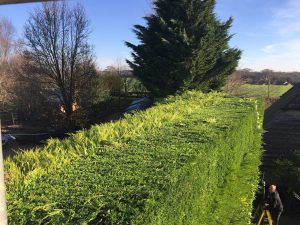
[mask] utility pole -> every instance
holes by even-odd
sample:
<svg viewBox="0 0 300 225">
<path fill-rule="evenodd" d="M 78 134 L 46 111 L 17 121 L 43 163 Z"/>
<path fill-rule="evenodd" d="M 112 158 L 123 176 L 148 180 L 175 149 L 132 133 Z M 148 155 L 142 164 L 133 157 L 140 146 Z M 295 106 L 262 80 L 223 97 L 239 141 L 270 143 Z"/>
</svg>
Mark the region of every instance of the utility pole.
<svg viewBox="0 0 300 225">
<path fill-rule="evenodd" d="M 1 141 L 0 148 L 0 225 L 7 225 L 7 218 L 6 201 L 6 192 L 4 176 L 4 165 L 3 160 L 2 141 L 2 135 L 1 118 L 0 121 L 0 143 Z"/>
</svg>

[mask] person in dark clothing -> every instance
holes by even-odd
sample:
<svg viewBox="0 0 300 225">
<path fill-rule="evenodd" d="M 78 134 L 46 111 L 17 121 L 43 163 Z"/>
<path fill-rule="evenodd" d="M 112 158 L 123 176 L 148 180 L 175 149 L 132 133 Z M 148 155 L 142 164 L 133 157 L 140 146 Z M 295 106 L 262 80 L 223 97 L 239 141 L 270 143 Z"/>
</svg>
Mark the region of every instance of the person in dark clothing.
<svg viewBox="0 0 300 225">
<path fill-rule="evenodd" d="M 273 225 L 279 225 L 279 220 L 281 215 L 283 211 L 283 205 L 278 192 L 277 193 L 276 187 L 275 185 L 271 185 L 269 188 L 268 200 L 268 204 L 272 218 L 273 221 Z"/>
</svg>

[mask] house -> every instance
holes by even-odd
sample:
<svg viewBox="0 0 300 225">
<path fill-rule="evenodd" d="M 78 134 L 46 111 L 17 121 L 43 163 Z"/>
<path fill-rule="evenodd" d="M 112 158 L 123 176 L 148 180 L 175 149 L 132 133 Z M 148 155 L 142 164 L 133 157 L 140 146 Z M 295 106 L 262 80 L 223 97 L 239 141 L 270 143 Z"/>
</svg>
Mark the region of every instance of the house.
<svg viewBox="0 0 300 225">
<path fill-rule="evenodd" d="M 282 155 L 286 155 L 290 154 L 294 150 L 300 149 L 300 83 L 298 83 L 286 93 L 280 97 L 281 98 L 277 101 L 265 111 L 264 128 L 267 131 L 264 135 L 264 140 L 265 144 L 264 148 L 266 151 L 263 159 L 263 163 L 262 170 L 267 171 L 273 166 L 272 162 L 277 159 Z"/>
</svg>

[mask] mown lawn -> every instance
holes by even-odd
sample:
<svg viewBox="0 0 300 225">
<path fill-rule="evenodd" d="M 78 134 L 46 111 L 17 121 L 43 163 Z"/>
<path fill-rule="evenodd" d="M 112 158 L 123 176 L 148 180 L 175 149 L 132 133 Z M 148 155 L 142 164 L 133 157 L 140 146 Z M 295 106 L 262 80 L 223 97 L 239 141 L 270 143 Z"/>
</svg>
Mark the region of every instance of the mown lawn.
<svg viewBox="0 0 300 225">
<path fill-rule="evenodd" d="M 268 97 L 268 85 L 259 85 L 245 84 L 240 86 L 232 93 L 235 95 L 243 97 L 254 97 L 263 98 Z M 274 98 L 279 97 L 293 87 L 292 85 L 270 85 L 270 90 L 269 97 Z"/>
</svg>

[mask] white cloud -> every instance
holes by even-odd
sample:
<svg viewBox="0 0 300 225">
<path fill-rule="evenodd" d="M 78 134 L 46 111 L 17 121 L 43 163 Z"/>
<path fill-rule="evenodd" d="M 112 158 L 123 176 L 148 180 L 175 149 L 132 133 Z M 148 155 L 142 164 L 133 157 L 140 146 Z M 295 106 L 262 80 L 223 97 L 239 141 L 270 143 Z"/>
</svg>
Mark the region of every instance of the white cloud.
<svg viewBox="0 0 300 225">
<path fill-rule="evenodd" d="M 300 52 L 300 39 L 291 39 L 284 42 L 272 44 L 268 45 L 261 49 L 264 53 L 269 54 L 279 54 L 292 53 L 296 53 Z"/>
<path fill-rule="evenodd" d="M 271 26 L 279 36 L 276 38 L 282 41 L 269 44 L 263 47 L 257 57 L 246 57 L 241 63 L 241 65 L 245 65 L 256 70 L 269 69 L 284 71 L 300 71 L 300 18 L 299 14 L 300 10 L 300 0 L 286 0 L 273 9 L 272 13 L 272 17 Z"/>
<path fill-rule="evenodd" d="M 250 68 L 257 71 L 260 71 L 264 69 L 271 69 L 277 71 L 291 72 L 294 71 L 300 71 L 299 60 L 300 56 L 300 52 L 299 54 L 295 54 L 275 55 L 265 56 L 253 58 L 244 58 L 240 63 L 239 67 L 242 68 Z"/>
<path fill-rule="evenodd" d="M 286 40 L 285 42 L 270 44 L 261 49 L 261 54 L 255 57 L 245 57 L 241 60 L 240 65 L 241 68 L 251 68 L 255 70 L 272 69 L 278 71 L 300 71 L 300 38 L 296 39 Z"/>
<path fill-rule="evenodd" d="M 289 36 L 294 35 L 300 33 L 300 19 L 299 15 L 300 9 L 300 1 L 298 0 L 287 0 L 285 4 L 273 9 L 273 19 L 271 24 L 276 28 L 278 33 L 283 36 Z"/>
<path fill-rule="evenodd" d="M 268 45 L 262 48 L 261 50 L 265 53 L 269 53 L 270 54 L 274 52 L 278 46 L 277 44 L 270 44 L 272 45 Z"/>
</svg>

